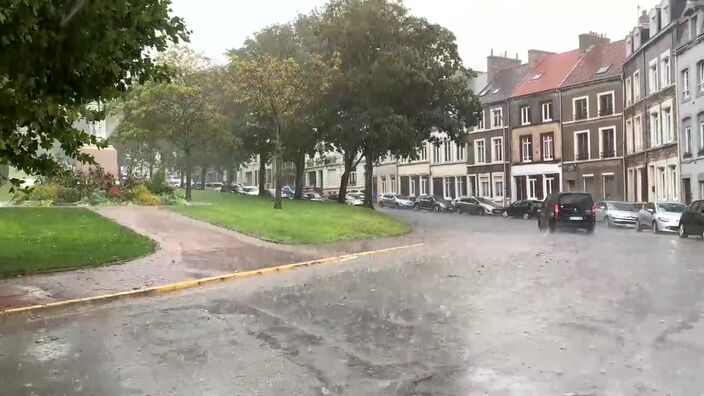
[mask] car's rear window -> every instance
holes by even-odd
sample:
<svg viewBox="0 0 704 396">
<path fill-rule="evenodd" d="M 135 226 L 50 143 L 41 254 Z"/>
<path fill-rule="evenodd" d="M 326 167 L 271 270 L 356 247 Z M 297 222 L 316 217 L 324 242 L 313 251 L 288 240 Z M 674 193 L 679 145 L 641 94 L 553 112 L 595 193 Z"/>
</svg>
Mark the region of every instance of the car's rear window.
<svg viewBox="0 0 704 396">
<path fill-rule="evenodd" d="M 559 201 L 560 205 L 565 205 L 585 210 L 589 208 L 593 205 L 593 200 L 590 194 L 565 194 L 560 196 Z"/>
<path fill-rule="evenodd" d="M 625 211 L 635 211 L 635 207 L 632 204 L 623 202 L 613 202 L 608 204 L 610 209 L 614 210 Z"/>
<path fill-rule="evenodd" d="M 683 205 L 675 203 L 661 203 L 657 205 L 659 207 L 661 211 L 677 213 L 683 213 L 687 207 Z"/>
</svg>

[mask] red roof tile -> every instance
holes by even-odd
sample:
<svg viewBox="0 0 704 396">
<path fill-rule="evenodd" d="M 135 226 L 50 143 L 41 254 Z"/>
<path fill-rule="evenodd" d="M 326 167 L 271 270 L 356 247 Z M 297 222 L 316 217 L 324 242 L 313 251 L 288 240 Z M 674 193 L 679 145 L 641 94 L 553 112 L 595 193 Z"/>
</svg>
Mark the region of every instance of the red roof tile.
<svg viewBox="0 0 704 396">
<path fill-rule="evenodd" d="M 621 75 L 623 70 L 623 65 L 626 58 L 626 48 L 625 41 L 621 40 L 616 42 L 604 45 L 593 47 L 583 56 L 581 60 L 570 74 L 562 85 L 563 87 L 604 79 L 616 77 Z M 597 74 L 600 68 L 609 66 L 606 72 Z"/>
<path fill-rule="evenodd" d="M 551 90 L 559 88 L 582 57 L 580 50 L 574 50 L 568 52 L 547 56 L 540 61 L 526 76 L 513 92 L 512 97 L 518 97 Z"/>
</svg>

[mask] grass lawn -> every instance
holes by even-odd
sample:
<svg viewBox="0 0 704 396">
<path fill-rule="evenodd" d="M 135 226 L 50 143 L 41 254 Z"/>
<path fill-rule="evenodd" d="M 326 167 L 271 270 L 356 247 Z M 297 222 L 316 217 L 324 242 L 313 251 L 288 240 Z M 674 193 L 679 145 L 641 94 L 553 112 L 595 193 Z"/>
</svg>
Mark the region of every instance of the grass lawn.
<svg viewBox="0 0 704 396">
<path fill-rule="evenodd" d="M 112 263 L 143 256 L 156 250 L 156 243 L 151 240 L 86 209 L 78 208 L 0 208 L 0 276 L 34 273 L 79 267 L 86 267 Z"/>
<path fill-rule="evenodd" d="M 185 215 L 240 232 L 276 242 L 292 244 L 309 244 L 326 243 L 345 240 L 371 238 L 402 235 L 409 232 L 409 226 L 386 215 L 367 209 L 329 203 L 284 200 L 283 210 L 273 210 L 273 200 L 253 197 L 242 197 L 215 192 L 193 191 L 194 203 L 210 203 L 210 205 L 200 205 L 173 207 L 169 209 Z"/>
<path fill-rule="evenodd" d="M 9 192 L 10 187 L 9 183 L 6 183 L 1 186 L 0 187 L 0 202 L 7 202 L 11 200 L 12 196 Z"/>
</svg>

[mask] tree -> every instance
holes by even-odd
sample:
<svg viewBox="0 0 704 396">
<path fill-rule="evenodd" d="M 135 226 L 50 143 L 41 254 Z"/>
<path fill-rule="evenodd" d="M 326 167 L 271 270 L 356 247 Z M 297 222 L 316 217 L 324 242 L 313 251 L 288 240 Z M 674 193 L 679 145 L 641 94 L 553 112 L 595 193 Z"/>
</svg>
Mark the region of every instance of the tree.
<svg viewBox="0 0 704 396">
<path fill-rule="evenodd" d="M 347 143 L 349 147 L 359 146 L 365 159 L 365 206 L 372 208 L 372 175 L 374 162 L 388 153 L 403 157 L 415 157 L 422 141 L 435 139 L 434 130 L 442 131 L 451 139 L 462 139 L 467 127 L 475 124 L 480 108 L 478 101 L 469 88 L 470 71 L 464 68 L 458 53 L 454 35 L 446 29 L 410 15 L 401 2 L 392 0 L 331 0 L 321 14 L 320 35 L 326 49 L 339 54 L 341 67 L 341 76 L 333 82 L 331 90 L 335 94 L 337 113 L 347 115 L 361 126 Z"/>
<path fill-rule="evenodd" d="M 0 132 L 0 165 L 10 165 L 30 174 L 45 175 L 60 171 L 61 166 L 46 152 L 56 144 L 70 157 L 86 162 L 92 162 L 92 157 L 79 152 L 84 144 L 104 145 L 92 136 L 75 128 L 74 123 L 80 116 L 92 121 L 104 118 L 105 112 L 86 111 L 85 106 L 91 103 L 107 102 L 126 90 L 133 82 L 167 78 L 165 69 L 153 61 L 148 50 L 163 51 L 172 43 L 188 40 L 188 33 L 182 20 L 169 15 L 170 0 L 61 1 L 57 0 L 7 0 L 0 7 Z"/>
<path fill-rule="evenodd" d="M 169 142 L 181 157 L 186 176 L 186 200 L 192 200 L 191 186 L 193 170 L 199 159 L 209 155 L 208 150 L 227 139 L 227 124 L 215 96 L 215 87 L 222 86 L 221 75 L 215 72 L 210 66 L 207 59 L 187 48 L 176 48 L 169 52 L 163 59 L 170 69 L 173 76 L 170 82 L 148 82 L 138 89 L 133 90 L 125 99 L 124 109 L 129 109 L 129 115 L 121 125 L 120 129 L 140 129 L 152 134 L 154 138 Z"/>
</svg>

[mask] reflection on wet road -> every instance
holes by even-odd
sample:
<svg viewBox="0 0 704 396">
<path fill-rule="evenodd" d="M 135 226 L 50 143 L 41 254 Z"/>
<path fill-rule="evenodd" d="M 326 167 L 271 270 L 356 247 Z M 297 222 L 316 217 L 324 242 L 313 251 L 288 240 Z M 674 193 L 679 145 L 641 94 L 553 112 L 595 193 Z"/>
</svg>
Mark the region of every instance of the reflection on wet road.
<svg viewBox="0 0 704 396">
<path fill-rule="evenodd" d="M 702 316 L 704 301 L 704 241 L 620 230 L 598 229 L 596 235 L 539 233 L 533 221 L 393 211 L 393 215 L 413 223 L 427 244 L 421 248 L 157 297 L 55 312 L 34 317 L 15 317 L 0 322 L 0 394 L 165 395 L 544 395 L 550 394 L 615 395 L 698 394 L 704 387 L 704 324 Z"/>
</svg>

